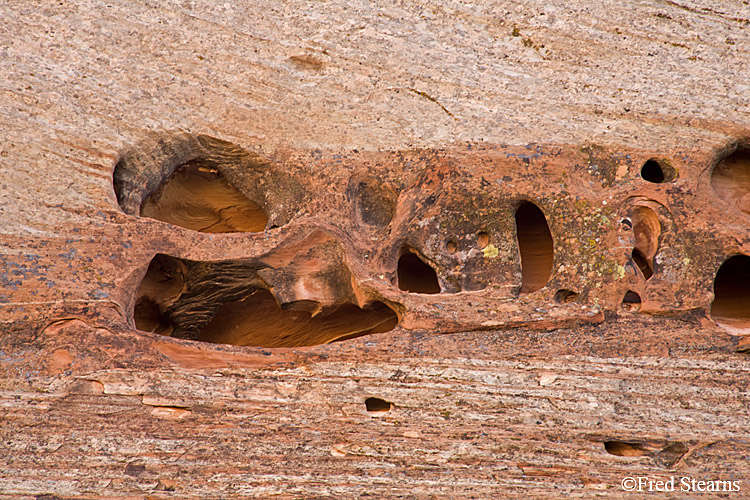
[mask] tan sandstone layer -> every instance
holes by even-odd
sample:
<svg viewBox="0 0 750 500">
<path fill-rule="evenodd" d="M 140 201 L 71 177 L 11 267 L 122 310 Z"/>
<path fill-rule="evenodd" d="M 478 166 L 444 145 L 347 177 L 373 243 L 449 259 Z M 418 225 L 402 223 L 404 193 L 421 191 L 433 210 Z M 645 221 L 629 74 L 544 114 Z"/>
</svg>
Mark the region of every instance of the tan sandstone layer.
<svg viewBox="0 0 750 500">
<path fill-rule="evenodd" d="M 741 491 L 692 493 L 703 498 L 745 498 L 750 490 L 749 336 L 750 118 L 750 7 L 745 1 L 559 2 L 210 2 L 189 0 L 165 2 L 5 2 L 0 5 L 0 391 L 0 499 L 177 498 L 653 498 L 655 493 L 622 491 L 624 477 L 689 478 L 738 484 Z M 680 490 L 661 497 L 687 498 Z"/>
</svg>

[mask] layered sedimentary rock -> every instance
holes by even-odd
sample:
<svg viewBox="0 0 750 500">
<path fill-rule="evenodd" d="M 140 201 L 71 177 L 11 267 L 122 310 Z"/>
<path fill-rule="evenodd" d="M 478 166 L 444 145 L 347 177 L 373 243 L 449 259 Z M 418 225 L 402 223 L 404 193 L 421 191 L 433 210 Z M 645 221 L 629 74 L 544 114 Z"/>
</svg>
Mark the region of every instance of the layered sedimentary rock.
<svg viewBox="0 0 750 500">
<path fill-rule="evenodd" d="M 397 3 L 393 4 L 195 2 L 7 3 L 1 7 L 0 62 L 4 76 L 0 107 L 0 498 L 440 498 L 623 498 L 626 476 L 711 482 L 700 498 L 746 494 L 750 448 L 748 381 L 750 342 L 750 100 L 744 71 L 750 51 L 748 6 L 741 2 L 569 3 Z"/>
</svg>

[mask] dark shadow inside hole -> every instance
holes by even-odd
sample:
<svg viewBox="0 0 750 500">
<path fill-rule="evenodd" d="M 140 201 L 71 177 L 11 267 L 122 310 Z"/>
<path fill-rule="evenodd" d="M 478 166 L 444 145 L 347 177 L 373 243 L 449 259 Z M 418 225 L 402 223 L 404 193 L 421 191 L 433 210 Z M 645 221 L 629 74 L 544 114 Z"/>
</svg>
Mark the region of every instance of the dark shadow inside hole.
<svg viewBox="0 0 750 500">
<path fill-rule="evenodd" d="M 648 455 L 649 451 L 644 448 L 640 443 L 631 443 L 620 441 L 608 441 L 604 442 L 605 450 L 611 455 L 627 457 L 638 457 Z"/>
<path fill-rule="evenodd" d="M 135 303 L 134 314 L 134 321 L 137 329 L 143 331 L 169 336 L 172 331 L 172 326 L 166 318 L 162 314 L 159 305 L 154 301 L 146 297 L 142 297 Z"/>
<path fill-rule="evenodd" d="M 441 290 L 436 272 L 430 266 L 420 259 L 418 255 L 410 251 L 406 251 L 399 259 L 397 267 L 397 273 L 398 285 L 401 290 L 414 293 L 435 294 L 439 293 Z"/>
<path fill-rule="evenodd" d="M 254 203 L 228 182 L 216 167 L 201 162 L 193 161 L 179 167 L 172 176 L 144 201 L 140 211 L 140 215 L 196 231 L 210 233 L 253 232 L 263 231 L 268 221 L 268 217 L 260 206 Z"/>
<path fill-rule="evenodd" d="M 639 294 L 633 291 L 628 291 L 625 295 L 623 299 L 623 303 L 632 304 L 639 304 L 642 302 Z"/>
<path fill-rule="evenodd" d="M 365 399 L 366 411 L 373 413 L 382 413 L 390 411 L 392 407 L 392 403 L 379 398 L 372 397 Z"/>
<path fill-rule="evenodd" d="M 565 303 L 570 303 L 575 301 L 578 297 L 578 293 L 568 289 L 561 289 L 556 292 L 554 297 L 555 301 L 562 304 Z"/>
<path fill-rule="evenodd" d="M 631 311 L 635 311 L 639 309 L 642 302 L 641 298 L 639 294 L 631 290 L 632 291 L 627 291 L 622 301 L 622 307 L 627 310 Z"/>
<path fill-rule="evenodd" d="M 661 183 L 666 182 L 667 178 L 663 169 L 659 162 L 655 161 L 657 160 L 649 159 L 643 166 L 641 170 L 641 177 L 645 180 L 652 183 Z"/>
<path fill-rule="evenodd" d="M 750 329 L 750 257 L 743 255 L 736 255 L 724 262 L 717 272 L 714 282 L 714 290 L 715 298 L 711 306 L 711 315 L 718 323 L 742 329 Z"/>
<path fill-rule="evenodd" d="M 553 264 L 553 240 L 544 214 L 537 206 L 529 202 L 524 202 L 518 208 L 515 214 L 519 251 L 521 259 L 522 280 L 521 293 L 529 293 L 543 288 L 549 280 Z"/>
<path fill-rule="evenodd" d="M 745 213 L 750 214 L 750 149 L 745 148 L 737 151 L 720 161 L 713 169 L 711 175 L 711 185 L 719 198 Z"/>
<path fill-rule="evenodd" d="M 172 297 L 178 296 L 183 292 L 185 285 L 185 266 L 178 260 L 162 254 L 157 254 L 150 263 L 147 271 L 137 290 L 134 311 L 134 321 L 137 329 L 164 335 L 171 335 L 175 327 L 164 312 L 164 304 L 168 303 Z"/>
<path fill-rule="evenodd" d="M 639 249 L 634 249 L 632 252 L 632 259 L 637 265 L 646 280 L 650 279 L 653 275 L 653 271 L 650 264 L 648 260 Z"/>
</svg>

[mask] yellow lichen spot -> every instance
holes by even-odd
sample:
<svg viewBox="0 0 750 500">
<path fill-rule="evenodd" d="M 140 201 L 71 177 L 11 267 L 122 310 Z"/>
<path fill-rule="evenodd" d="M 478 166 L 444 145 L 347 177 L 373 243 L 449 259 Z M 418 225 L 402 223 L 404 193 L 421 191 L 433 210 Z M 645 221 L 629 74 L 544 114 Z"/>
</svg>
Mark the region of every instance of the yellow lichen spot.
<svg viewBox="0 0 750 500">
<path fill-rule="evenodd" d="M 617 265 L 614 273 L 617 280 L 618 280 L 622 279 L 625 275 L 625 270 L 624 266 L 620 265 Z"/>
<path fill-rule="evenodd" d="M 486 258 L 497 258 L 499 254 L 499 250 L 498 249 L 495 245 L 490 243 L 484 248 L 482 250 L 485 259 Z"/>
</svg>

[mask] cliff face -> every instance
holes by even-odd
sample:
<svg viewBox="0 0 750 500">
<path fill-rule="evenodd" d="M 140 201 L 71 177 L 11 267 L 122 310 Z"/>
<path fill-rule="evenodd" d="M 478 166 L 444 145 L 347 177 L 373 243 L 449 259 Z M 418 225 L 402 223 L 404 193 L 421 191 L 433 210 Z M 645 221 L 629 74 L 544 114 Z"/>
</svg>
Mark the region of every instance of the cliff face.
<svg viewBox="0 0 750 500">
<path fill-rule="evenodd" d="M 0 109 L 0 498 L 354 498 L 557 498 L 565 496 L 622 498 L 625 477 L 714 481 L 704 497 L 750 490 L 749 342 L 750 300 L 750 94 L 745 69 L 750 61 L 750 7 L 743 2 L 557 3 L 296 3 L 174 1 L 151 4 L 145 2 L 7 3 L 0 7 L 0 67 L 5 75 Z"/>
</svg>

